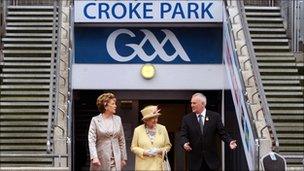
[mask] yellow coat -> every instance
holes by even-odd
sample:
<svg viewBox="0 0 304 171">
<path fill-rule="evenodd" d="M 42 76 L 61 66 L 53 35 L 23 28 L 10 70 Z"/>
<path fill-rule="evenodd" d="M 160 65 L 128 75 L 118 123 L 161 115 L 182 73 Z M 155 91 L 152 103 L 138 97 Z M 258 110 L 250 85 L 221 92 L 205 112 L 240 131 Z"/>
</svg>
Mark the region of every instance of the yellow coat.
<svg viewBox="0 0 304 171">
<path fill-rule="evenodd" d="M 141 125 L 135 128 L 131 146 L 131 151 L 136 154 L 135 161 L 135 170 L 162 170 L 162 156 L 158 155 L 154 157 L 143 156 L 144 151 L 148 150 L 150 148 L 157 148 L 167 152 L 171 149 L 171 144 L 169 139 L 167 130 L 166 130 L 165 126 L 158 124 L 156 126 L 156 136 L 153 143 L 150 140 L 146 132 L 146 130 L 144 124 Z"/>
</svg>

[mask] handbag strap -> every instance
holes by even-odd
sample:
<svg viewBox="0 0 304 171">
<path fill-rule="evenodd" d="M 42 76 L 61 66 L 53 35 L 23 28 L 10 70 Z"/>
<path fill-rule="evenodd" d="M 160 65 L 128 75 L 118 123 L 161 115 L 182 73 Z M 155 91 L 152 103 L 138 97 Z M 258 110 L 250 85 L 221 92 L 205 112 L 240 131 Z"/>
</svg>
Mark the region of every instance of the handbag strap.
<svg viewBox="0 0 304 171">
<path fill-rule="evenodd" d="M 163 160 L 167 160 L 168 159 L 167 152 L 165 149 L 162 154 L 162 158 Z"/>
</svg>

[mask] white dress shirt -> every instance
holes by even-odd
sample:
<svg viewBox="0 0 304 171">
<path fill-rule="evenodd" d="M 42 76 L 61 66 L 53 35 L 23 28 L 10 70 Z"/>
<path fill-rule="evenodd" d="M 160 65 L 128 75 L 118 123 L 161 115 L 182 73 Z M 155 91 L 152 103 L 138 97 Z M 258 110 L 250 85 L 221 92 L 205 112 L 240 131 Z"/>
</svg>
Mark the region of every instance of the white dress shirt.
<svg viewBox="0 0 304 171">
<path fill-rule="evenodd" d="M 202 118 L 203 126 L 205 121 L 206 115 L 206 110 L 205 108 L 202 112 L 202 113 L 195 114 L 197 115 L 197 119 L 199 123 L 199 115 L 202 115 Z"/>
</svg>

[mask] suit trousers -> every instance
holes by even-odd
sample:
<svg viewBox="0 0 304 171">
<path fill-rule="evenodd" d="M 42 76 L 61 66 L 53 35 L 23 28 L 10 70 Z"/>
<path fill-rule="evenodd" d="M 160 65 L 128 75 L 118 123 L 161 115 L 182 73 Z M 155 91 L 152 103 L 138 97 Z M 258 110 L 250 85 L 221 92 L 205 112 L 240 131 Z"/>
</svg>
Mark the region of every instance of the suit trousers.
<svg viewBox="0 0 304 171">
<path fill-rule="evenodd" d="M 204 157 L 203 156 L 201 166 L 199 171 L 215 171 L 217 170 L 210 169 L 207 163 L 206 162 Z"/>
</svg>

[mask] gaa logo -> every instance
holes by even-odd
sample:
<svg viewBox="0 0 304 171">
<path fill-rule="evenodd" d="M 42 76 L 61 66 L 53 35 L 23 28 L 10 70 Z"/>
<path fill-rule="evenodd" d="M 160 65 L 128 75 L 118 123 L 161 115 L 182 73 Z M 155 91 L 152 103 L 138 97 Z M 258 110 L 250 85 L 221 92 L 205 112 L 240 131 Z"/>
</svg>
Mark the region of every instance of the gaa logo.
<svg viewBox="0 0 304 171">
<path fill-rule="evenodd" d="M 115 43 L 118 36 L 122 34 L 126 34 L 130 36 L 131 37 L 136 37 L 136 35 L 131 31 L 127 29 L 118 29 L 110 34 L 107 40 L 106 44 L 107 50 L 110 56 L 115 60 L 121 62 L 126 62 L 131 60 L 135 57 L 137 56 L 142 60 L 146 62 L 149 62 L 153 60 L 158 56 L 164 61 L 167 62 L 173 61 L 175 59 L 179 56 L 182 60 L 189 62 L 190 62 L 190 60 L 187 54 L 182 46 L 173 32 L 167 29 L 163 29 L 161 30 L 165 35 L 165 36 L 161 42 L 159 42 L 155 35 L 150 31 L 146 29 L 141 29 L 140 31 L 144 33 L 144 37 L 143 38 L 139 44 L 126 44 L 125 46 L 129 47 L 134 50 L 132 51 L 134 52 L 129 55 L 122 56 L 118 51 L 117 53 L 117 48 L 115 47 Z M 163 47 L 168 41 L 171 43 L 175 51 L 172 55 L 168 55 L 164 49 Z M 147 54 L 143 48 L 143 47 L 147 41 L 151 44 L 155 51 L 150 55 Z"/>
</svg>

